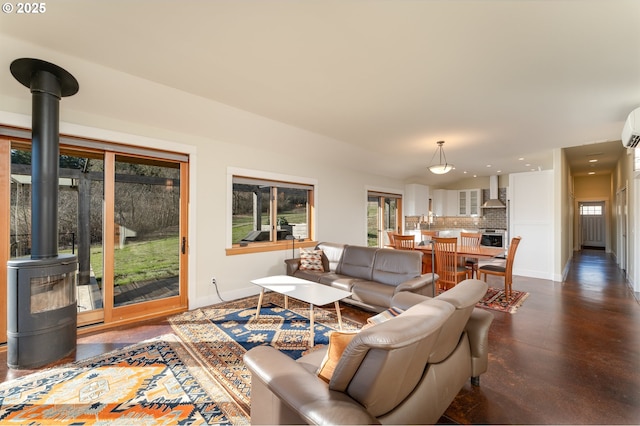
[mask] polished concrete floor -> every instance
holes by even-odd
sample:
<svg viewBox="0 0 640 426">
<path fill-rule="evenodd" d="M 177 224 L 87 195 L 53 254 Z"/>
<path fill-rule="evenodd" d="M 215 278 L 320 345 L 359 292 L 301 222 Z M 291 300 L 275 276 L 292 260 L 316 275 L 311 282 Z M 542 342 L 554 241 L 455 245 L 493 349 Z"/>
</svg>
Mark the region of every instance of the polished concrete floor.
<svg viewBox="0 0 640 426">
<path fill-rule="evenodd" d="M 531 293 L 522 307 L 514 314 L 495 313 L 490 332 L 490 352 L 489 371 L 481 377 L 481 386 L 476 388 L 466 385 L 444 415 L 455 423 L 472 424 L 640 424 L 640 307 L 624 276 L 616 266 L 611 256 L 602 251 L 586 250 L 575 254 L 566 282 L 557 282 L 519 277 L 514 277 L 514 288 Z"/>
<path fill-rule="evenodd" d="M 523 305 L 515 314 L 495 312 L 490 334 L 490 354 L 489 371 L 481 376 L 481 386 L 466 385 L 441 419 L 442 423 L 479 424 L 640 424 L 640 307 L 623 274 L 619 271 L 610 255 L 602 251 L 586 250 L 575 254 L 566 282 L 561 282 L 520 277 L 514 277 L 514 289 L 531 293 Z M 80 336 L 76 354 L 62 361 L 81 359 L 172 331 L 165 320 L 155 320 L 116 330 Z M 31 371 L 6 369 L 6 352 L 0 354 L 0 380 L 6 381 Z M 346 307 L 342 314 L 355 319 L 362 319 L 370 315 Z M 490 276 L 490 285 L 501 286 L 501 280 Z"/>
</svg>

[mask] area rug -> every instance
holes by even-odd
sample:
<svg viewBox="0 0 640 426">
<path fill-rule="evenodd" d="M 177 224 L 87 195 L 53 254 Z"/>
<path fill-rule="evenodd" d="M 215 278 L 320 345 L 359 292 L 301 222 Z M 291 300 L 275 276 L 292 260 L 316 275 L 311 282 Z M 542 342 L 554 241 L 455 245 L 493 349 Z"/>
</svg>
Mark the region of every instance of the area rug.
<svg viewBox="0 0 640 426">
<path fill-rule="evenodd" d="M 190 425 L 213 424 L 249 424 L 249 414 L 235 403 L 234 399 L 213 379 L 204 365 L 191 355 L 184 344 L 177 336 L 170 334 L 137 344 L 86 360 L 48 369 L 0 384 L 0 424 L 69 425 L 112 424 L 116 425 L 159 424 L 186 424 Z"/>
<path fill-rule="evenodd" d="M 283 295 L 266 292 L 259 317 L 255 318 L 258 297 L 254 296 L 190 311 L 171 317 L 169 321 L 174 331 L 188 346 L 209 371 L 234 399 L 242 410 L 249 411 L 251 376 L 242 359 L 245 352 L 258 345 L 270 345 L 295 359 L 310 350 L 309 339 L 309 305 L 289 298 L 289 309 L 284 309 Z M 330 331 L 340 329 L 335 311 L 316 307 L 314 311 L 315 315 L 315 329 L 314 348 L 318 348 L 328 343 L 328 335 Z M 362 325 L 343 318 L 343 330 L 358 330 Z"/>
<path fill-rule="evenodd" d="M 511 297 L 507 298 L 503 289 L 498 289 L 491 287 L 489 287 L 482 301 L 478 302 L 477 307 L 514 314 L 523 303 L 529 295 L 529 293 L 515 290 L 511 290 Z"/>
</svg>

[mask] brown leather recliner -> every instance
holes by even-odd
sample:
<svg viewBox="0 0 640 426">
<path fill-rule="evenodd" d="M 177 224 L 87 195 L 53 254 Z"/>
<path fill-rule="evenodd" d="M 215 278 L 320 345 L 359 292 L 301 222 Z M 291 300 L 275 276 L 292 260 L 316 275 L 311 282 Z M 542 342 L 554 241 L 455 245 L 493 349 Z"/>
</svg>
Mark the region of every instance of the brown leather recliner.
<svg viewBox="0 0 640 426">
<path fill-rule="evenodd" d="M 408 309 L 397 317 L 363 330 L 349 343 L 339 360 L 329 384 L 317 377 L 316 373 L 327 350 L 318 350 L 295 361 L 270 346 L 256 347 L 245 354 L 245 362 L 252 374 L 251 403 L 251 423 L 258 424 L 330 423 L 335 424 L 431 424 L 437 422 L 466 381 L 485 372 L 488 364 L 488 331 L 494 315 L 473 307 L 486 294 L 487 284 L 478 280 L 466 280 L 434 299 L 405 291 L 394 300 L 395 306 Z"/>
</svg>

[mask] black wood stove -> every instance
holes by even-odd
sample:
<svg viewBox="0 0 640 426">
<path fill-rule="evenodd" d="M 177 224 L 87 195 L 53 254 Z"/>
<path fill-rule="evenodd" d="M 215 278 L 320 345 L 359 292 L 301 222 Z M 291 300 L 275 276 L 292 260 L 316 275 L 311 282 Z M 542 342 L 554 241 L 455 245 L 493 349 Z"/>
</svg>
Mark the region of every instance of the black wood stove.
<svg viewBox="0 0 640 426">
<path fill-rule="evenodd" d="M 76 348 L 77 308 L 76 296 L 77 260 L 76 255 L 58 255 L 59 126 L 59 102 L 62 97 L 75 95 L 79 88 L 78 82 L 70 73 L 54 64 L 37 59 L 21 58 L 12 62 L 10 69 L 13 76 L 22 84 L 30 89 L 32 94 L 32 182 L 31 217 L 32 248 L 30 257 L 13 259 L 7 263 L 7 363 L 10 368 L 35 368 L 58 360 L 73 352 Z"/>
</svg>

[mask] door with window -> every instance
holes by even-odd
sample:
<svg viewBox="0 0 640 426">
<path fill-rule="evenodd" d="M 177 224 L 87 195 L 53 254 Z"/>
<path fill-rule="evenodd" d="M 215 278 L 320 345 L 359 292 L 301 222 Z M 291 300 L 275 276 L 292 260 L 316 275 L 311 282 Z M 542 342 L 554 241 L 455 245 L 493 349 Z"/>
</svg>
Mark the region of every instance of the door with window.
<svg viewBox="0 0 640 426">
<path fill-rule="evenodd" d="M 597 202 L 580 202 L 579 207 L 581 229 L 582 248 L 593 248 L 604 249 L 606 245 L 605 218 L 605 204 L 602 200 Z"/>
<path fill-rule="evenodd" d="M 398 194 L 384 193 L 369 191 L 367 205 L 367 243 L 369 247 L 382 247 L 390 245 L 389 233 L 401 233 L 402 219 L 402 196 Z"/>
</svg>

